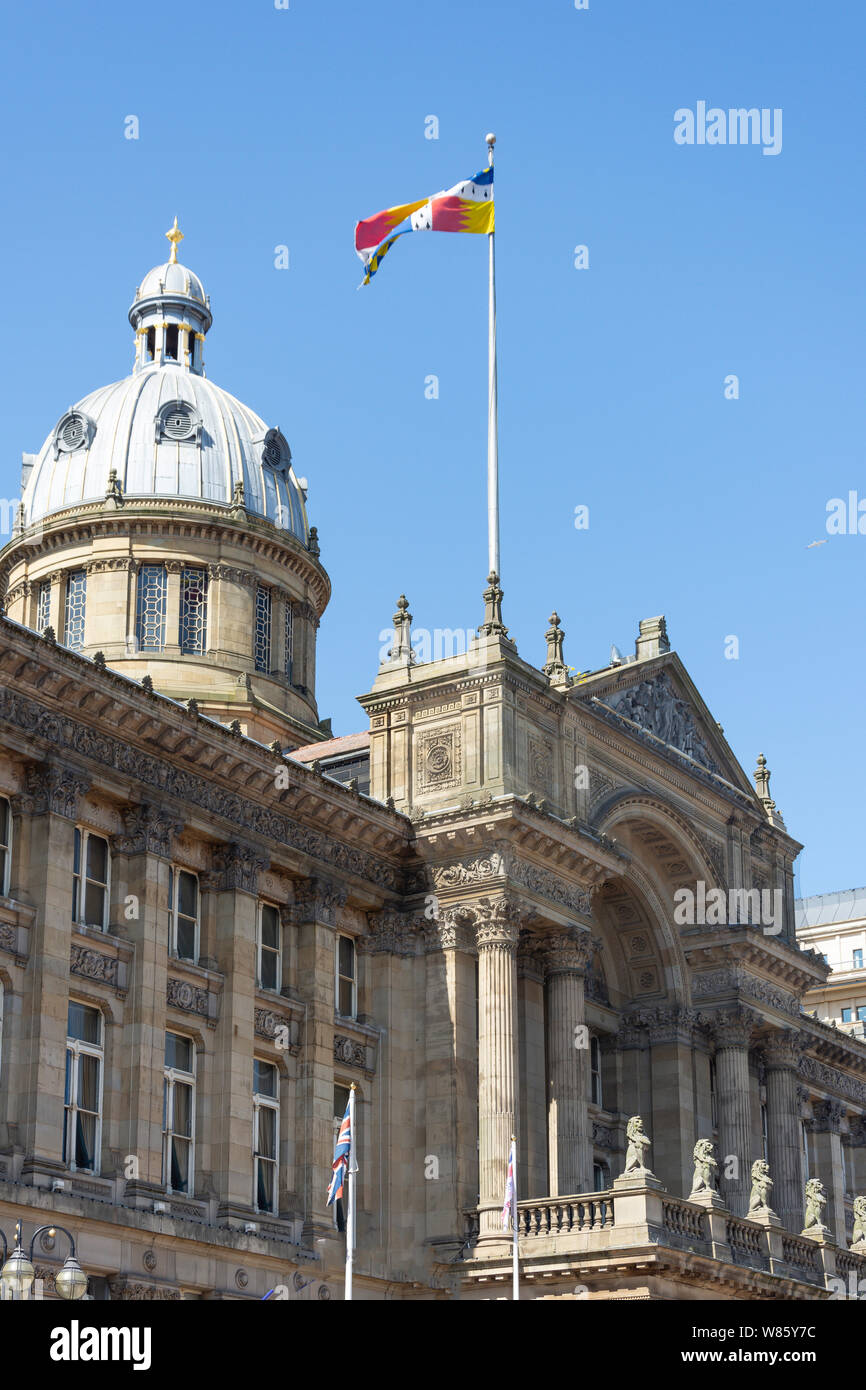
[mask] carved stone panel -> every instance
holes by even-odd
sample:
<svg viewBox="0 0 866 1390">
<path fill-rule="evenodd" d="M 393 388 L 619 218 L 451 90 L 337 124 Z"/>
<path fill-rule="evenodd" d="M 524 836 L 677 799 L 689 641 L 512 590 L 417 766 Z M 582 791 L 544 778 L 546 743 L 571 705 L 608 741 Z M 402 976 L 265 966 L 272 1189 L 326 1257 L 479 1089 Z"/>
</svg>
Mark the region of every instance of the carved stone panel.
<svg viewBox="0 0 866 1390">
<path fill-rule="evenodd" d="M 415 748 L 416 756 L 416 791 L 421 792 L 445 789 L 460 785 L 462 773 L 462 755 L 461 732 L 459 724 L 455 723 L 421 733 L 418 737 Z"/>
</svg>

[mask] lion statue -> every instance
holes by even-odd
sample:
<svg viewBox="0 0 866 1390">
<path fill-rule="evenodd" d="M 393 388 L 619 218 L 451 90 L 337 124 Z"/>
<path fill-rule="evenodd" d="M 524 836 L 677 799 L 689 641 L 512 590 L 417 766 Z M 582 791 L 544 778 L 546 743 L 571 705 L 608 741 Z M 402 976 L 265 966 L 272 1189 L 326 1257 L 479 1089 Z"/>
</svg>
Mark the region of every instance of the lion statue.
<svg viewBox="0 0 866 1390">
<path fill-rule="evenodd" d="M 852 1247 L 866 1242 L 866 1196 L 856 1196 L 853 1205 L 854 1221 L 852 1239 Z"/>
<path fill-rule="evenodd" d="M 748 1210 L 749 1214 L 770 1209 L 769 1197 L 773 1185 L 773 1181 L 770 1175 L 768 1162 L 760 1158 L 751 1165 L 751 1179 L 752 1183 Z"/>
<path fill-rule="evenodd" d="M 627 1136 L 628 1142 L 624 1175 L 634 1172 L 649 1172 L 648 1168 L 644 1161 L 645 1152 L 651 1148 L 651 1141 L 644 1131 L 641 1116 L 634 1116 L 629 1119 L 627 1126 Z"/>
<path fill-rule="evenodd" d="M 694 1168 L 692 1188 L 692 1194 L 708 1191 L 715 1192 L 715 1178 L 718 1165 L 714 1155 L 713 1143 L 708 1139 L 699 1139 L 695 1144 L 693 1152 Z"/>
<path fill-rule="evenodd" d="M 804 1230 L 824 1227 L 823 1215 L 827 1200 L 826 1192 L 820 1179 L 812 1178 L 807 1181 L 805 1191 L 805 1205 L 806 1203 Z"/>
</svg>

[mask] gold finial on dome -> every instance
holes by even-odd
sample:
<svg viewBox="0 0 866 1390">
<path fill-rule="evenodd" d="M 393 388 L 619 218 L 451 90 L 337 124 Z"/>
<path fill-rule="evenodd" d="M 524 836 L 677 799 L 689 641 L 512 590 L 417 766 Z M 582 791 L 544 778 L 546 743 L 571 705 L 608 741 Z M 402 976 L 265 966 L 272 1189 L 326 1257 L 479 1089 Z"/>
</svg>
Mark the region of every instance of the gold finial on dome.
<svg viewBox="0 0 866 1390">
<path fill-rule="evenodd" d="M 173 226 L 165 235 L 171 244 L 171 249 L 170 264 L 177 264 L 177 250 L 179 242 L 184 239 L 184 234 L 179 230 L 178 225 L 177 216 L 175 216 Z"/>
</svg>

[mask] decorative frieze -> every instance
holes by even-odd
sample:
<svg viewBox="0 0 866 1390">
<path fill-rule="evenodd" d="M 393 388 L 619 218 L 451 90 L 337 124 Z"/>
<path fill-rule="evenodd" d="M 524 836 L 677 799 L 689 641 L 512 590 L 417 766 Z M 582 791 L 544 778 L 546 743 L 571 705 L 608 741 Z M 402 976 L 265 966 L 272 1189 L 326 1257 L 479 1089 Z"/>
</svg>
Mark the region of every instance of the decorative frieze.
<svg viewBox="0 0 866 1390">
<path fill-rule="evenodd" d="M 695 974 L 692 983 L 692 993 L 695 998 L 704 998 L 736 991 L 738 994 L 797 1018 L 802 1014 L 798 998 L 766 980 L 736 966 L 725 966 L 712 971 Z"/>
<path fill-rule="evenodd" d="M 70 965 L 70 972 L 91 980 L 103 982 L 116 988 L 118 984 L 118 972 L 119 962 L 117 958 L 99 951 L 73 944 L 71 948 Z"/>
<path fill-rule="evenodd" d="M 338 1062 L 350 1066 L 366 1069 L 367 1065 L 367 1049 L 364 1045 L 343 1035 L 334 1035 L 334 1059 Z"/>
<path fill-rule="evenodd" d="M 208 781 L 198 772 L 173 765 L 122 740 L 108 737 L 65 715 L 54 714 L 35 702 L 3 688 L 0 692 L 0 716 L 33 737 L 96 762 L 159 791 L 161 795 L 200 808 L 219 818 L 347 873 L 392 890 L 401 887 L 397 868 L 382 859 L 336 840 L 318 830 L 303 825 L 272 809 Z M 58 801 L 63 802 L 62 789 L 58 789 Z M 83 782 L 78 794 L 87 789 Z"/>
<path fill-rule="evenodd" d="M 866 1084 L 857 1078 L 841 1072 L 819 1061 L 810 1055 L 806 1055 L 801 1060 L 799 1066 L 800 1075 L 819 1086 L 845 1096 L 861 1105 L 866 1105 Z"/>
<path fill-rule="evenodd" d="M 125 1301 L 172 1301 L 181 1299 L 181 1294 L 178 1288 L 166 1286 L 149 1285 L 133 1281 L 125 1276 L 111 1276 L 107 1279 L 112 1300 Z"/>
<path fill-rule="evenodd" d="M 274 1042 L 281 1051 L 287 1051 L 295 1057 L 300 1052 L 297 1023 L 289 1016 L 265 1007 L 259 1007 L 254 1010 L 254 1031 L 256 1035 Z"/>
<path fill-rule="evenodd" d="M 166 993 L 166 1002 L 169 1007 L 173 1007 L 183 1011 L 197 1014 L 208 1018 L 208 1000 L 209 992 L 207 988 L 202 986 L 196 986 L 185 980 L 170 977 L 167 982 Z"/>
</svg>

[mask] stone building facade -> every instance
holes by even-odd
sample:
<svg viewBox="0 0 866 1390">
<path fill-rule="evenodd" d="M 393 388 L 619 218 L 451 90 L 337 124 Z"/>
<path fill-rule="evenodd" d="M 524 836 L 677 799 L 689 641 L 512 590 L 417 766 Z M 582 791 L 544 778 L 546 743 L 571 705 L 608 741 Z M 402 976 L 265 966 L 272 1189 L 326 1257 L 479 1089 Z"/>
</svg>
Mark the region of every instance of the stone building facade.
<svg viewBox="0 0 866 1390">
<path fill-rule="evenodd" d="M 663 617 L 641 621 L 634 656 L 575 679 L 565 663 L 560 619 L 551 617 L 543 666 L 522 660 L 503 623 L 499 580 L 489 577 L 477 640 L 463 654 L 416 661 L 407 601 L 398 602 L 392 646 L 362 702 L 370 732 L 342 744 L 317 717 L 315 631 L 331 590 L 285 438 L 202 375 L 210 306 L 199 279 L 173 258 L 145 276 L 129 315 L 137 339 L 133 374 L 66 412 L 38 455 L 26 456 L 17 531 L 0 556 L 4 610 L 0 622 L 0 1226 L 55 1220 L 75 1233 L 94 1296 L 125 1299 L 258 1298 L 277 1286 L 291 1299 L 341 1297 L 344 1240 L 326 1203 L 336 1118 L 355 1084 L 359 1160 L 355 1297 L 441 1299 L 507 1297 L 510 1247 L 500 1220 L 510 1135 L 517 1135 L 520 1251 L 526 1298 L 827 1298 L 831 1280 L 862 1268 L 852 1241 L 855 1197 L 866 1192 L 866 1048 L 801 1009 L 828 970 L 794 935 L 793 863 L 799 851 L 771 798 L 765 760 L 748 779 L 669 642 Z M 652 1140 L 650 1170 L 626 1174 L 627 1122 L 639 1114 Z M 694 1145 L 713 1141 L 720 1191 L 693 1191 Z M 827 1193 L 826 1225 L 804 1232 L 804 1187 L 818 1177 Z M 769 1162 L 773 1211 L 750 1205 L 752 1164 Z M 48 1281 L 58 1255 L 47 1242 L 40 1257 Z"/>
</svg>

